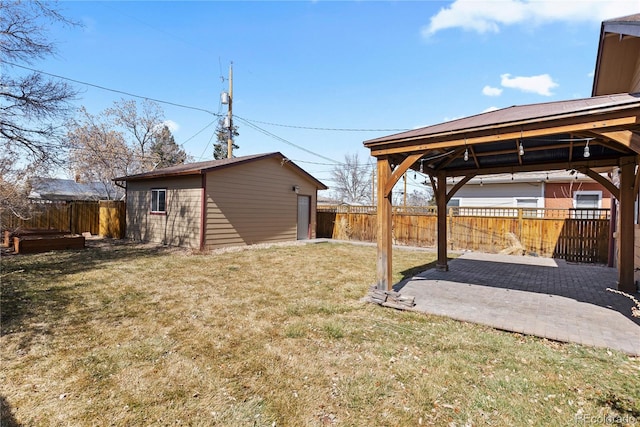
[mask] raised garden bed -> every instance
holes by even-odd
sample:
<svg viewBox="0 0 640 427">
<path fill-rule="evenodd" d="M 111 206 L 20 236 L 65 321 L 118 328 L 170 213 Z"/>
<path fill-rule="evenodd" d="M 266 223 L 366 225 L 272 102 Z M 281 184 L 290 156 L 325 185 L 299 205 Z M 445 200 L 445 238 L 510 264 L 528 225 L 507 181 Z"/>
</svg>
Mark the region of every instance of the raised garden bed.
<svg viewBox="0 0 640 427">
<path fill-rule="evenodd" d="M 85 246 L 85 237 L 80 235 L 27 235 L 20 237 L 14 237 L 14 247 L 15 253 L 24 254 L 46 252 L 56 250 L 83 249 Z"/>
<path fill-rule="evenodd" d="M 49 229 L 21 229 L 13 231 L 4 230 L 3 234 L 3 238 L 2 247 L 9 247 L 13 242 L 15 237 L 38 236 L 62 236 L 70 234 L 68 231 L 55 230 Z"/>
</svg>

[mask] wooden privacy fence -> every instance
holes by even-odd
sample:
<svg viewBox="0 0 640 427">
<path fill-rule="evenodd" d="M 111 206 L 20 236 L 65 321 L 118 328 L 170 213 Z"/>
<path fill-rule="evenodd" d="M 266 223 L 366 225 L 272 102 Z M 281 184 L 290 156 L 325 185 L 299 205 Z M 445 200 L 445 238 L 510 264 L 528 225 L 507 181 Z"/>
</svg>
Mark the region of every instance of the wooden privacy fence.
<svg viewBox="0 0 640 427">
<path fill-rule="evenodd" d="M 85 232 L 106 237 L 123 238 L 125 229 L 125 203 L 121 201 L 73 201 L 71 202 L 54 202 L 46 203 L 38 202 L 32 204 L 32 213 L 28 219 L 21 219 L 7 211 L 0 211 L 0 226 L 4 229 L 12 230 L 23 229 L 61 230 L 74 234 L 81 234 Z"/>
<path fill-rule="evenodd" d="M 609 209 L 549 209 L 527 208 L 449 208 L 447 214 L 447 240 L 449 249 L 482 251 L 480 252 L 524 254 L 565 259 L 572 262 L 603 263 L 608 262 L 609 220 Z M 377 237 L 376 207 L 360 206 L 340 206 L 329 208 L 319 208 L 317 215 L 317 236 L 337 239 L 367 241 L 375 241 Z M 437 245 L 437 213 L 435 207 L 393 207 L 392 230 L 394 244 L 433 247 Z"/>
</svg>

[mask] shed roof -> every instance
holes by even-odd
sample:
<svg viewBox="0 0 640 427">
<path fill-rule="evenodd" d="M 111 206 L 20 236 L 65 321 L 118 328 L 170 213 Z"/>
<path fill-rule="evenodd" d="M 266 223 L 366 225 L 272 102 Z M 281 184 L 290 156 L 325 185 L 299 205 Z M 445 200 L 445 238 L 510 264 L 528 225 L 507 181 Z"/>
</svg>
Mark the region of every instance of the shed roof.
<svg viewBox="0 0 640 427">
<path fill-rule="evenodd" d="M 293 167 L 296 171 L 314 183 L 318 189 L 324 190 L 328 188 L 321 182 L 279 152 L 250 155 L 238 157 L 183 164 L 155 170 L 148 172 L 132 175 L 115 178 L 114 181 L 136 181 L 152 179 L 205 174 L 209 172 L 261 160 L 272 158 L 277 158 Z"/>
</svg>

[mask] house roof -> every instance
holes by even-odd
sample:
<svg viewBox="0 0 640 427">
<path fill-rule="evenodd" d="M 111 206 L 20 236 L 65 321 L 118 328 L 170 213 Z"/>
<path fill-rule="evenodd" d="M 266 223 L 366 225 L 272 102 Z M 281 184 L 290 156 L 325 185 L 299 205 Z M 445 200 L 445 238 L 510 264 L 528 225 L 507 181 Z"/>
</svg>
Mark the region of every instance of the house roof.
<svg viewBox="0 0 640 427">
<path fill-rule="evenodd" d="M 636 75 L 637 59 L 640 55 L 640 13 L 628 16 L 602 21 L 596 62 L 592 92 L 594 96 L 614 93 L 631 92 L 639 89 Z"/>
<path fill-rule="evenodd" d="M 606 32 L 613 32 L 625 35 L 631 35 L 635 36 L 640 37 L 640 13 L 617 18 L 615 18 L 603 21 L 602 26 L 605 28 Z"/>
<path fill-rule="evenodd" d="M 588 98 L 515 106 L 365 141 L 364 145 L 370 149 L 373 156 L 388 159 L 395 166 L 410 160 L 410 168 L 416 170 L 423 169 L 430 174 L 443 173 L 448 176 L 458 176 L 472 174 L 481 175 L 509 172 L 562 169 L 574 169 L 578 167 L 596 168 L 617 165 L 622 157 L 636 156 L 640 151 L 640 94 L 623 93 Z M 583 154 L 587 143 L 590 149 L 590 157 L 586 158 Z M 521 143 L 525 154 L 518 153 Z"/>
<path fill-rule="evenodd" d="M 100 200 L 109 199 L 109 193 L 101 183 L 80 183 L 70 179 L 47 178 L 37 177 L 30 180 L 31 190 L 28 196 L 29 199 L 48 200 L 62 200 L 66 201 L 75 200 Z M 111 197 L 117 192 L 115 188 L 111 187 Z"/>
<path fill-rule="evenodd" d="M 325 185 L 279 152 L 272 152 L 270 153 L 258 154 L 224 159 L 182 164 L 159 169 L 148 172 L 132 175 L 115 178 L 114 181 L 137 181 L 151 179 L 164 178 L 205 174 L 213 171 L 261 160 L 272 158 L 276 158 L 289 165 L 302 175 L 314 183 L 318 189 L 324 190 L 329 189 Z"/>
</svg>

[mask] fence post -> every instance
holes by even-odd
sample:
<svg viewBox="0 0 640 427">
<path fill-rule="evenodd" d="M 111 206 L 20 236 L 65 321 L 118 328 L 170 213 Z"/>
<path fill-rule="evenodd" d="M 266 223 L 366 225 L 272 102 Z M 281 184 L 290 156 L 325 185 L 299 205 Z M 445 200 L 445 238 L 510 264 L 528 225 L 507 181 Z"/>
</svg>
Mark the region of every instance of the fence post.
<svg viewBox="0 0 640 427">
<path fill-rule="evenodd" d="M 523 231 L 523 208 L 519 208 L 517 209 L 518 219 L 518 241 L 522 243 Z"/>
<path fill-rule="evenodd" d="M 451 206 L 448 210 L 448 219 L 447 223 L 448 223 L 447 241 L 447 245 L 452 251 L 453 249 L 453 240 L 454 242 L 453 235 L 453 209 Z"/>
</svg>

